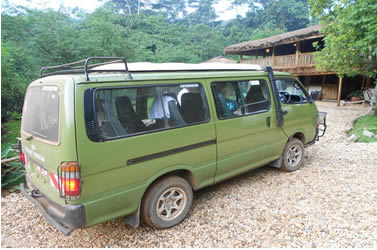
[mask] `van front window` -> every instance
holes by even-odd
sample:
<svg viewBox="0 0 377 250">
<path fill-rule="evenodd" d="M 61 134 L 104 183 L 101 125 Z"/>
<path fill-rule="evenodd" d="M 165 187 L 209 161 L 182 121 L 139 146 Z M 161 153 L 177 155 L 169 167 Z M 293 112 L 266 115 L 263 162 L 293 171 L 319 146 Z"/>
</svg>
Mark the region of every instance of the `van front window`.
<svg viewBox="0 0 377 250">
<path fill-rule="evenodd" d="M 59 130 L 60 92 L 58 86 L 34 86 L 29 88 L 26 95 L 23 109 L 22 120 L 22 130 L 27 133 L 35 137 L 50 141 L 56 143 L 59 139 Z"/>
</svg>

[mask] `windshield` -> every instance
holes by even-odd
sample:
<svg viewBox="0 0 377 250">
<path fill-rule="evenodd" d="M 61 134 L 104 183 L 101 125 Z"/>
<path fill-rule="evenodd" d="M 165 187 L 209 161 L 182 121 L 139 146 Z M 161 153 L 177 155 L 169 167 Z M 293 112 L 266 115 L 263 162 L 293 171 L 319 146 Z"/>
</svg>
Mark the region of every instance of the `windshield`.
<svg viewBox="0 0 377 250">
<path fill-rule="evenodd" d="M 58 86 L 35 86 L 28 89 L 25 99 L 22 117 L 22 130 L 27 133 L 33 136 L 46 140 L 57 143 L 58 142 L 59 122 L 59 118 L 60 92 Z"/>
</svg>

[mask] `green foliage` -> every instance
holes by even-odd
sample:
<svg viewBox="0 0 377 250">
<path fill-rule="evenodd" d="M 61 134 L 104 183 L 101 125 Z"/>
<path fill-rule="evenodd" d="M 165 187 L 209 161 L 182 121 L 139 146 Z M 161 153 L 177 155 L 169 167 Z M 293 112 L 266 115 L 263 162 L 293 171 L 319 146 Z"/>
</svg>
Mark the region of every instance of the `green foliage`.
<svg viewBox="0 0 377 250">
<path fill-rule="evenodd" d="M 348 95 L 347 97 L 349 98 L 354 97 L 358 97 L 362 99 L 364 99 L 363 91 L 361 90 L 356 90 L 354 91 L 349 94 Z"/>
<path fill-rule="evenodd" d="M 8 188 L 10 187 L 19 185 L 21 183 L 25 183 L 25 172 L 24 168 L 20 162 L 12 162 L 10 163 L 1 165 L 1 188 Z"/>
<path fill-rule="evenodd" d="M 377 116 L 372 116 L 364 115 L 359 118 L 355 123 L 353 128 L 352 129 L 348 134 L 350 135 L 354 134 L 358 137 L 357 142 L 367 142 L 365 143 L 373 142 L 377 142 L 377 138 L 375 137 L 368 137 L 363 135 L 363 130 L 367 130 L 373 133 L 377 134 Z"/>
<path fill-rule="evenodd" d="M 17 143 L 17 137 L 20 137 L 20 128 L 21 122 L 20 118 L 15 120 L 11 120 L 5 123 L 2 123 L 2 134 L 3 132 L 1 139 L 1 148 L 2 152 L 7 149 L 8 148 L 10 148 L 13 144 Z M 17 153 L 16 151 L 10 151 L 12 152 L 8 152 L 6 156 L 8 157 L 12 157 L 18 154 Z M 10 115 L 16 117 L 18 113 L 14 112 L 14 113 Z M 2 154 L 2 158 L 4 158 L 3 154 L 3 152 Z"/>
<path fill-rule="evenodd" d="M 1 151 L 1 159 L 5 159 L 13 157 L 19 154 L 17 147 L 17 139 L 20 135 L 20 122 L 21 124 L 19 113 L 14 112 L 8 116 L 10 116 L 12 120 L 6 123 L 2 123 L 2 134 L 5 129 L 6 133 L 2 136 Z M 25 172 L 23 167 L 20 162 L 12 162 L 5 164 L 1 164 L 1 188 L 6 188 L 17 185 L 25 181 L 24 176 Z"/>
<path fill-rule="evenodd" d="M 3 6 L 1 17 L 2 24 L 1 79 L 2 91 L 1 110 L 3 123 L 9 120 L 14 112 L 21 113 L 23 100 L 27 85 L 33 80 L 39 78 L 39 69 L 43 66 L 60 64 L 74 61 L 93 56 L 117 56 L 124 57 L 127 61 L 174 62 L 199 63 L 223 54 L 223 49 L 228 45 L 278 34 L 291 29 L 300 28 L 308 23 L 306 0 L 286 0 L 272 1 L 240 0 L 234 1 L 234 6 L 249 3 L 249 15 L 245 18 L 239 18 L 225 22 L 215 21 L 217 17 L 214 6 L 219 0 L 111 0 L 106 2 L 92 13 L 86 13 L 78 8 L 73 9 L 61 8 L 57 11 L 50 9 L 39 10 L 26 8 L 9 4 Z M 259 7 L 255 7 L 252 3 L 259 3 Z M 190 6 L 190 13 L 186 7 Z"/>
<path fill-rule="evenodd" d="M 1 113 L 1 117 L 2 123 L 8 120 L 11 114 L 16 111 L 21 113 L 23 99 L 26 88 L 30 78 L 29 70 L 27 67 L 30 65 L 24 65 L 30 63 L 29 58 L 30 59 L 27 55 L 23 56 L 25 53 L 25 49 L 18 46 L 8 42 L 2 41 L 1 56 L 1 80 L 2 84 Z"/>
<path fill-rule="evenodd" d="M 326 70 L 338 72 L 339 75 L 345 75 L 352 76 L 360 74 L 365 76 L 372 77 L 376 75 L 377 69 L 377 4 L 376 0 L 345 0 L 341 1 L 329 0 L 309 0 L 312 7 L 311 14 L 316 18 L 320 18 L 324 27 L 321 31 L 326 34 L 325 41 L 325 46 L 323 50 L 317 53 L 316 62 L 319 70 Z"/>
<path fill-rule="evenodd" d="M 296 30 L 301 28 L 305 28 L 309 23 L 309 9 L 308 5 L 307 0 L 252 0 L 244 1 L 236 0 L 233 2 L 239 2 L 243 3 L 247 2 L 249 5 L 249 10 L 245 19 L 245 21 L 249 27 L 255 28 L 259 28 L 263 27 L 269 29 L 285 29 L 288 31 Z"/>
</svg>

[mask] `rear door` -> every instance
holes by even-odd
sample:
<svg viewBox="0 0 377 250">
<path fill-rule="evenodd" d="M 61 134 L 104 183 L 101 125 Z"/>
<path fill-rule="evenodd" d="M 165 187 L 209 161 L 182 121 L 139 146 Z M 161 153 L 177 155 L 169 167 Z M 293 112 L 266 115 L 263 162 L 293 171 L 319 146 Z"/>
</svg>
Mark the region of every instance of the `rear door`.
<svg viewBox="0 0 377 250">
<path fill-rule="evenodd" d="M 34 187 L 38 189 L 43 193 L 56 202 L 62 204 L 63 200 L 59 198 L 59 193 L 57 183 L 57 167 L 64 161 L 77 161 L 74 119 L 74 84 L 72 78 L 68 77 L 59 77 L 48 77 L 33 83 L 28 87 L 24 103 L 22 118 L 21 131 L 22 149 L 25 154 L 26 160 L 25 168 L 27 177 Z"/>
<path fill-rule="evenodd" d="M 275 110 L 271 96 L 271 91 L 266 78 L 261 77 L 238 80 L 225 80 L 213 81 L 211 85 L 217 113 L 216 125 L 218 158 L 218 165 L 215 180 L 219 181 L 253 168 L 260 166 L 278 158 L 280 155 L 287 137 L 283 132 L 281 128 L 277 128 Z"/>
</svg>

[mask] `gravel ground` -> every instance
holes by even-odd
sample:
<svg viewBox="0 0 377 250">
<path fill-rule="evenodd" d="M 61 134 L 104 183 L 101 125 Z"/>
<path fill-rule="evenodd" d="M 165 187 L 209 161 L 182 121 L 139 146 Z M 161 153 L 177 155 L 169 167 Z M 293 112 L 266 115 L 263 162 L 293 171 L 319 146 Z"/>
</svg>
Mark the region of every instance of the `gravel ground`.
<svg viewBox="0 0 377 250">
<path fill-rule="evenodd" d="M 120 218 L 86 229 L 74 231 L 68 238 L 47 223 L 34 206 L 19 194 L 11 194 L 1 199 L 1 247 L 377 247 L 377 143 L 369 144 L 346 142 L 346 130 L 352 127 L 352 121 L 362 114 L 366 113 L 368 109 L 358 106 L 336 107 L 336 103 L 321 103 L 317 104 L 319 110 L 328 112 L 328 130 L 326 135 L 315 145 L 306 149 L 305 166 L 296 172 L 285 173 L 269 167 L 261 168 L 211 187 L 195 192 L 192 209 L 185 221 L 177 226 L 164 230 L 156 230 L 145 226 L 135 229 L 125 226 Z"/>
</svg>

